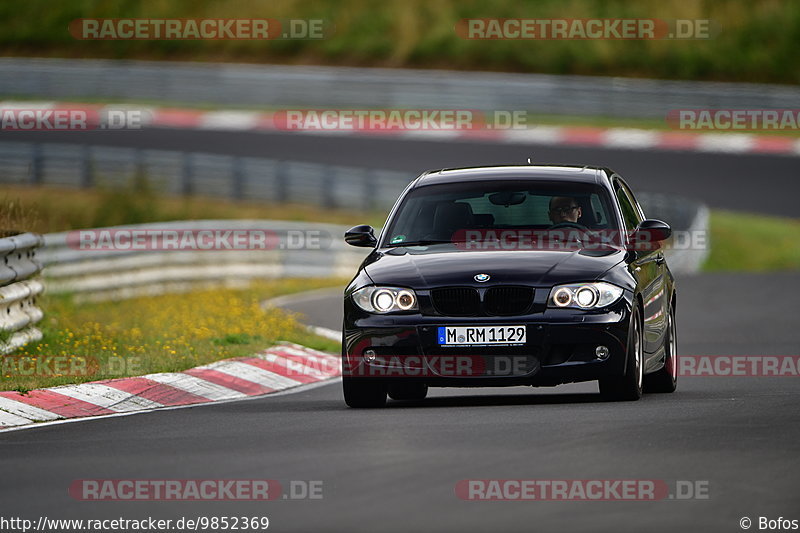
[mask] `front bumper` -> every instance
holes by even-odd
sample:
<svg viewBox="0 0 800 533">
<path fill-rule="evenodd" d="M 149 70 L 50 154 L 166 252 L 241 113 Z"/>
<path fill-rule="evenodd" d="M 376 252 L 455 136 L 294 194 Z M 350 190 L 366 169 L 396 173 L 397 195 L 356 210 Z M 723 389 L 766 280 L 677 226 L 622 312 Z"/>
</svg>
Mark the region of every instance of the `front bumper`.
<svg viewBox="0 0 800 533">
<path fill-rule="evenodd" d="M 529 315 L 509 317 L 459 317 L 425 316 L 420 314 L 372 315 L 362 311 L 346 297 L 343 354 L 344 376 L 394 380 L 402 378 L 423 382 L 430 386 L 462 386 L 467 387 L 524 385 L 549 386 L 565 383 L 595 380 L 603 377 L 624 375 L 627 352 L 627 342 L 631 311 L 628 294 L 608 308 L 600 311 L 587 311 L 567 309 L 544 309 Z M 439 326 L 496 326 L 500 325 L 524 325 L 526 329 L 526 344 L 516 346 L 484 346 L 462 347 L 440 346 L 437 341 L 437 331 Z M 606 358 L 598 358 L 595 351 L 598 346 L 606 346 L 610 351 Z"/>
</svg>

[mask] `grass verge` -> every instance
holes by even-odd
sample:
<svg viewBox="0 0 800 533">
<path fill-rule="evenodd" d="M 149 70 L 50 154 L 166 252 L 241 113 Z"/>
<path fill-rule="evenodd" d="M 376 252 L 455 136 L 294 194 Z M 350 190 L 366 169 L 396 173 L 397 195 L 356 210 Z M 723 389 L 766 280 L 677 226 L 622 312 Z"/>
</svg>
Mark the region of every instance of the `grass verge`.
<svg viewBox="0 0 800 533">
<path fill-rule="evenodd" d="M 20 219 L 5 220 L 9 217 L 0 217 L 1 229 L 14 229 L 44 233 L 127 224 L 181 220 L 220 219 L 263 219 L 324 222 L 351 226 L 365 222 L 379 227 L 385 222 L 386 213 L 340 209 L 330 209 L 298 204 L 272 204 L 261 202 L 238 202 L 222 198 L 168 196 L 157 193 L 146 186 L 133 183 L 128 187 L 117 189 L 81 189 L 46 186 L 35 187 L 3 185 L 0 201 L 0 214 L 7 210 L 7 206 L 13 205 L 16 212 L 21 213 Z M 410 174 L 409 180 L 416 176 Z"/>
<path fill-rule="evenodd" d="M 704 271 L 738 271 L 757 272 L 791 270 L 800 270 L 800 220 L 791 218 L 772 217 L 719 210 L 712 210 L 710 220 L 710 254 L 704 266 Z"/>
<path fill-rule="evenodd" d="M 476 0 L 407 0 L 390 2 L 378 0 L 342 0 L 334 3 L 315 0 L 274 0 L 266 3 L 243 0 L 152 0 L 113 2 L 30 0 L 0 3 L 0 45 L 3 55 L 94 58 L 214 61 L 465 69 L 640 77 L 791 83 L 800 82 L 800 72 L 796 67 L 796 53 L 800 24 L 800 4 L 789 0 L 736 0 L 716 1 L 641 0 L 636 2 L 600 0 L 496 0 L 490 3 Z M 70 21 L 80 18 L 205 18 L 226 19 L 251 17 L 285 19 L 322 19 L 334 28 L 324 39 L 160 40 L 127 39 L 89 40 L 75 39 L 69 32 Z M 598 18 L 711 20 L 708 39 L 615 39 L 489 40 L 461 38 L 454 27 L 463 18 L 521 18 L 532 19 L 587 19 Z"/>
<path fill-rule="evenodd" d="M 218 360 L 249 355 L 282 340 L 294 342 L 318 349 L 337 352 L 340 344 L 308 332 L 295 315 L 278 309 L 261 310 L 260 304 L 264 299 L 305 290 L 344 285 L 345 279 L 285 279 L 253 283 L 248 289 L 216 289 L 183 294 L 170 294 L 112 302 L 75 304 L 68 295 L 46 295 L 40 303 L 46 314 L 40 325 L 44 335 L 41 342 L 29 345 L 12 355 L 4 356 L 0 389 L 22 391 L 51 386 L 160 372 L 176 372 Z"/>
</svg>

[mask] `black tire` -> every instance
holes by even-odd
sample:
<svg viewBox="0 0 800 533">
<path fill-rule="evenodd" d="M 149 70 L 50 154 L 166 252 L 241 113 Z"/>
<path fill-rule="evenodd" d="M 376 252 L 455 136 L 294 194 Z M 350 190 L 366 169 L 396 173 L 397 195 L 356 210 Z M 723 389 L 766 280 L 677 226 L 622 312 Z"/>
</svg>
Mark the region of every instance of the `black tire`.
<svg viewBox="0 0 800 533">
<path fill-rule="evenodd" d="M 373 408 L 385 406 L 386 402 L 387 387 L 385 382 L 379 379 L 367 377 L 354 377 L 347 375 L 350 371 L 346 362 L 346 340 L 344 332 L 345 330 L 343 321 L 342 330 L 342 369 L 343 373 L 342 380 L 343 391 L 345 403 L 350 407 L 355 408 Z"/>
<path fill-rule="evenodd" d="M 670 306 L 667 329 L 664 343 L 665 353 L 665 358 L 664 367 L 652 374 L 645 376 L 644 386 L 647 393 L 671 393 L 675 391 L 677 386 L 677 337 L 675 321 L 675 313 L 674 308 Z"/>
<path fill-rule="evenodd" d="M 413 400 L 418 401 L 426 398 L 428 391 L 428 386 L 423 383 L 390 383 L 388 387 L 388 396 L 394 400 Z"/>
<path fill-rule="evenodd" d="M 357 408 L 376 408 L 385 406 L 386 402 L 387 390 L 385 382 L 378 379 L 365 377 L 356 378 L 344 376 L 342 380 L 345 403 L 350 407 Z"/>
<path fill-rule="evenodd" d="M 637 304 L 631 314 L 631 323 L 629 329 L 625 375 L 603 378 L 599 380 L 599 389 L 603 398 L 610 401 L 636 401 L 642 397 L 643 389 L 643 335 L 640 311 Z"/>
</svg>

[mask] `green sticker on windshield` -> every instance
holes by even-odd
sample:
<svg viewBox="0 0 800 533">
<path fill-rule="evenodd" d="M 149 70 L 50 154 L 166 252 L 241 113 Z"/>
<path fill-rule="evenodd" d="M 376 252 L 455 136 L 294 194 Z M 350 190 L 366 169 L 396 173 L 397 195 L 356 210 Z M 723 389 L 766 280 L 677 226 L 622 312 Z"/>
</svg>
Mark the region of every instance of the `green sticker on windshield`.
<svg viewBox="0 0 800 533">
<path fill-rule="evenodd" d="M 406 236 L 404 235 L 398 235 L 394 237 L 393 237 L 390 242 L 392 244 L 403 242 L 406 238 Z"/>
</svg>

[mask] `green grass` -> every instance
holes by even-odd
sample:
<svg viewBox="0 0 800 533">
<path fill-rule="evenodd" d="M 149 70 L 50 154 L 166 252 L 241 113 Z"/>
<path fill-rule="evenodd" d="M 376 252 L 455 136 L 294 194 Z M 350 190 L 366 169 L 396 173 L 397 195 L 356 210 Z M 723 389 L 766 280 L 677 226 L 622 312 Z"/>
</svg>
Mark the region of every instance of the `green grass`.
<svg viewBox="0 0 800 533">
<path fill-rule="evenodd" d="M 704 271 L 738 271 L 757 272 L 791 270 L 800 270 L 800 219 L 772 217 L 719 210 L 713 210 L 710 216 L 710 254 L 704 266 Z"/>
<path fill-rule="evenodd" d="M 324 351 L 338 352 L 339 343 L 310 333 L 299 321 L 301 317 L 276 309 L 262 310 L 259 305 L 264 299 L 311 289 L 344 285 L 345 279 L 286 279 L 281 280 L 256 282 L 246 289 L 218 289 L 96 303 L 76 303 L 67 295 L 45 295 L 40 302 L 46 316 L 39 325 L 44 336 L 41 341 L 24 347 L 14 354 L 1 357 L 0 390 L 23 390 L 159 372 L 177 372 L 218 360 L 251 355 L 283 339 Z"/>
<path fill-rule="evenodd" d="M 36 187 L 3 185 L 0 195 L 0 230 L 32 231 L 46 233 L 85 228 L 177 220 L 216 219 L 263 219 L 325 222 L 351 226 L 363 223 L 381 226 L 386 218 L 386 212 L 337 209 L 329 209 L 297 204 L 272 204 L 264 202 L 246 201 L 239 202 L 222 198 L 172 196 L 159 194 L 141 183 L 118 189 L 82 189 L 41 186 Z M 409 180 L 416 177 L 410 172 Z"/>
<path fill-rule="evenodd" d="M 435 68 L 712 80 L 790 83 L 800 82 L 795 50 L 800 39 L 800 3 L 790 0 L 643 0 L 635 2 L 616 0 L 408 0 L 344 0 L 336 2 L 319 0 L 272 0 L 266 3 L 249 0 L 154 0 L 113 2 L 29 0 L 0 3 L 0 46 L 4 56 L 52 56 L 56 57 L 215 61 Z M 335 33 L 325 40 L 97 41 L 76 40 L 67 32 L 69 22 L 78 18 L 307 18 L 323 19 L 335 25 Z M 714 38 L 703 40 L 545 40 L 466 40 L 457 36 L 453 27 L 462 18 L 612 18 L 711 19 L 720 30 Z"/>
</svg>

